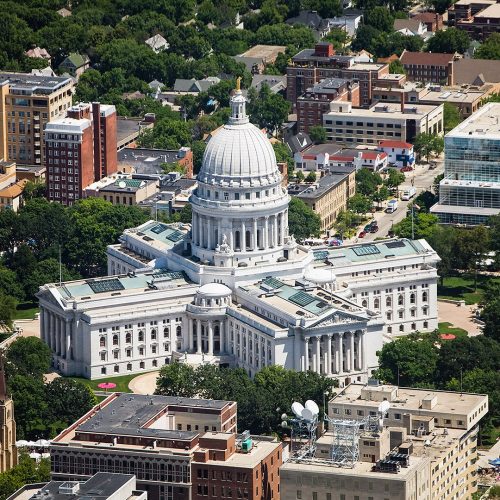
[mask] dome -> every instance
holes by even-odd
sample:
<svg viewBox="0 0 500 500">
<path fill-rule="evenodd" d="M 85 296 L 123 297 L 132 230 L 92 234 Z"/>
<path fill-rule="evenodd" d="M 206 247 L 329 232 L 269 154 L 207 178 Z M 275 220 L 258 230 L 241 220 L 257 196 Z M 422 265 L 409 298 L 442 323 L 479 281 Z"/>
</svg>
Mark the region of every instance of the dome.
<svg viewBox="0 0 500 500">
<path fill-rule="evenodd" d="M 245 112 L 245 99 L 238 89 L 231 100 L 232 113 L 228 123 L 221 128 L 209 141 L 204 154 L 202 167 L 198 175 L 198 180 L 208 184 L 219 184 L 223 183 L 230 186 L 233 182 L 236 186 L 244 180 L 256 185 L 267 185 L 280 181 L 280 174 L 277 166 L 276 157 L 272 145 L 263 132 L 249 122 L 248 117 Z"/>
<path fill-rule="evenodd" d="M 322 268 L 307 268 L 304 277 L 309 281 L 319 284 L 323 284 L 332 283 L 336 281 L 336 277 L 334 273 L 332 268 L 320 269 Z"/>
<path fill-rule="evenodd" d="M 232 294 L 231 289 L 225 285 L 218 283 L 209 283 L 204 285 L 203 285 L 198 289 L 198 293 L 206 297 L 222 297 L 227 296 Z"/>
</svg>

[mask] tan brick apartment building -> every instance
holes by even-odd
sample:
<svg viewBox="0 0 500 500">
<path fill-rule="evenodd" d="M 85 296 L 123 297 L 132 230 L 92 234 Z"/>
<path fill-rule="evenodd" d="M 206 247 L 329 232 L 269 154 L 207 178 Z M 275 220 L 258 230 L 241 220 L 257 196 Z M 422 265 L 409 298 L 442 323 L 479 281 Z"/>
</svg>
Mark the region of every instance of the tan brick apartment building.
<svg viewBox="0 0 500 500">
<path fill-rule="evenodd" d="M 337 78 L 358 81 L 360 90 L 360 106 L 367 106 L 371 103 L 372 91 L 375 81 L 383 75 L 389 73 L 389 65 L 385 63 L 355 63 L 355 56 L 336 55 L 331 43 L 322 42 L 317 44 L 314 49 L 304 49 L 292 58 L 291 65 L 287 67 L 287 99 L 295 105 L 298 97 L 319 82 L 327 78 Z"/>
<path fill-rule="evenodd" d="M 45 126 L 49 121 L 65 116 L 67 109 L 71 106 L 74 84 L 72 78 L 38 76 L 20 73 L 9 73 L 1 72 L 0 77 L 0 159 L 14 161 L 18 164 L 25 164 L 42 165 L 45 161 L 45 155 L 43 131 Z"/>
<path fill-rule="evenodd" d="M 271 437 L 236 436 L 237 413 L 236 402 L 130 394 L 112 394 L 54 439 L 51 448 L 52 479 L 57 480 L 83 480 L 98 472 L 112 472 L 136 475 L 138 489 L 147 491 L 149 500 L 187 500 L 231 498 L 244 498 L 256 500 L 279 500 L 279 468 L 282 462 L 282 445 Z"/>
<path fill-rule="evenodd" d="M 465 18 L 461 19 L 456 22 L 456 28 L 467 32 L 472 39 L 483 41 L 488 38 L 491 34 L 500 32 L 500 4 L 496 3 L 489 6 L 469 18 Z"/>
</svg>

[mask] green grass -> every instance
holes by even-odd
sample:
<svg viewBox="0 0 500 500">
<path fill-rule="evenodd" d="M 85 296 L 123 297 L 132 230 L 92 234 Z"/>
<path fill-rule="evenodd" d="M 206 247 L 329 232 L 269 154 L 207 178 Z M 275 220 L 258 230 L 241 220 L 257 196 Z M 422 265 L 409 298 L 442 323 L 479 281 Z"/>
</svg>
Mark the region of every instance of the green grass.
<svg viewBox="0 0 500 500">
<path fill-rule="evenodd" d="M 39 308 L 37 303 L 25 302 L 26 303 L 21 303 L 17 305 L 15 314 L 13 320 L 27 319 L 34 319 L 35 314 L 39 312 Z"/>
<path fill-rule="evenodd" d="M 457 276 L 445 277 L 443 281 L 443 285 L 438 285 L 438 298 L 443 299 L 460 300 L 464 300 L 467 305 L 476 304 L 482 301 L 483 291 L 487 284 L 491 281 L 500 283 L 500 278 L 490 276 L 478 275 L 478 285 L 477 290 L 474 290 L 474 277 L 471 275 L 462 274 L 464 275 Z"/>
<path fill-rule="evenodd" d="M 104 389 L 101 389 L 97 386 L 101 383 L 106 382 L 112 382 L 116 384 L 116 388 L 107 391 L 110 392 L 130 392 L 128 386 L 131 380 L 138 376 L 138 374 L 132 374 L 128 375 L 114 377 L 107 377 L 103 379 L 94 380 L 90 380 L 85 378 L 79 377 L 70 377 L 71 379 L 79 381 L 84 383 L 89 386 L 92 390 L 97 391 L 104 391 Z"/>
<path fill-rule="evenodd" d="M 438 333 L 441 334 L 452 334 L 456 336 L 457 337 L 464 337 L 468 336 L 468 332 L 465 330 L 461 328 L 453 327 L 451 323 L 447 322 L 442 322 L 438 324 Z"/>
</svg>

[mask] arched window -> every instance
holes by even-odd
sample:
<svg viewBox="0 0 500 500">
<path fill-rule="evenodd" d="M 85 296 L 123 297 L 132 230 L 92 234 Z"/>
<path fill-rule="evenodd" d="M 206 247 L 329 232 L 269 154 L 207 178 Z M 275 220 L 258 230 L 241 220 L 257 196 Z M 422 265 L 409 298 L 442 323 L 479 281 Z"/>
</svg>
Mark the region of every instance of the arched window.
<svg viewBox="0 0 500 500">
<path fill-rule="evenodd" d="M 399 295 L 398 296 L 398 305 L 400 306 L 404 305 L 404 296 L 405 295 L 401 294 Z"/>
<path fill-rule="evenodd" d="M 176 328 L 176 333 L 177 337 L 180 337 L 182 334 L 182 328 L 179 324 Z"/>
<path fill-rule="evenodd" d="M 362 302 L 362 307 L 367 307 L 367 302 L 368 301 L 364 300 Z"/>
<path fill-rule="evenodd" d="M 164 339 L 165 338 L 169 338 L 169 328 L 167 327 L 166 326 L 163 330 Z"/>
<path fill-rule="evenodd" d="M 416 295 L 415 293 L 411 293 L 410 296 L 410 302 L 411 304 L 415 304 L 416 300 Z"/>
<path fill-rule="evenodd" d="M 155 367 L 159 366 L 158 365 L 158 364 L 157 360 L 153 360 L 152 362 L 152 366 Z"/>
<path fill-rule="evenodd" d="M 152 340 L 156 340 L 157 336 L 157 332 L 156 329 L 152 329 L 151 332 L 151 338 Z"/>
<path fill-rule="evenodd" d="M 375 298 L 374 301 L 374 308 L 376 309 L 380 309 L 380 300 L 379 298 Z"/>
<path fill-rule="evenodd" d="M 130 332 L 127 332 L 125 338 L 125 342 L 127 343 L 131 343 L 132 341 L 132 336 Z"/>
<path fill-rule="evenodd" d="M 387 298 L 386 296 L 386 305 L 387 307 L 391 307 L 392 305 L 392 297 L 388 296 Z"/>
<path fill-rule="evenodd" d="M 422 300 L 423 302 L 427 302 L 428 300 L 428 292 L 426 291 L 425 290 L 422 294 Z"/>
<path fill-rule="evenodd" d="M 142 330 L 141 329 L 138 333 L 138 338 L 139 342 L 143 342 L 144 340 L 144 331 Z"/>
<path fill-rule="evenodd" d="M 113 337 L 113 345 L 118 345 L 119 341 L 119 336 L 116 334 L 114 334 Z"/>
</svg>

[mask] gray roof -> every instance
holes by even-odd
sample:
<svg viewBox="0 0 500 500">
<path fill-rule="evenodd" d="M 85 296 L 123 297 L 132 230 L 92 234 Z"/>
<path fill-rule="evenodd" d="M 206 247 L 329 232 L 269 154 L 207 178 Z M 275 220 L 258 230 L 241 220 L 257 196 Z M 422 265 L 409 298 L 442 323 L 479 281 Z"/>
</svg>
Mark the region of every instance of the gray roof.
<svg viewBox="0 0 500 500">
<path fill-rule="evenodd" d="M 267 84 L 272 91 L 276 93 L 286 89 L 287 85 L 287 79 L 286 75 L 263 75 L 257 74 L 253 75 L 251 87 L 255 88 L 259 91 L 263 84 Z"/>
<path fill-rule="evenodd" d="M 295 153 L 303 150 L 312 144 L 312 141 L 307 133 L 303 132 L 299 132 L 299 133 L 285 140 L 286 143 L 290 149 L 292 153 Z"/>
<path fill-rule="evenodd" d="M 251 57 L 236 55 L 238 56 L 233 56 L 233 58 L 236 62 L 245 64 L 246 69 L 250 72 L 252 72 L 253 68 L 260 65 L 264 64 L 264 62 L 263 58 L 259 57 Z"/>
<path fill-rule="evenodd" d="M 484 59 L 473 59 L 465 58 L 454 61 L 453 68 L 453 83 L 457 85 L 467 84 L 478 85 L 480 86 L 485 83 L 496 83 L 500 82 L 500 63 Z"/>
<path fill-rule="evenodd" d="M 149 428 L 145 426 L 151 419 L 170 406 L 190 408 L 202 408 L 220 410 L 233 402 L 218 400 L 211 400 L 165 396 L 154 396 L 123 393 L 101 409 L 77 428 L 75 432 L 87 432 L 95 434 L 104 434 L 113 436 L 128 435 L 155 438 L 189 440 L 193 439 L 200 433 L 194 432 Z"/>
<path fill-rule="evenodd" d="M 353 166 L 351 169 L 345 172 L 337 173 L 329 173 L 320 178 L 316 183 L 308 184 L 299 184 L 300 190 L 294 189 L 294 185 L 290 185 L 289 189 L 289 193 L 301 199 L 315 199 L 322 196 L 331 189 L 342 181 L 351 173 L 356 169 Z M 304 189 L 301 189 L 303 185 Z"/>
<path fill-rule="evenodd" d="M 121 474 L 105 472 L 98 472 L 85 482 L 63 481 L 51 481 L 36 494 L 30 500 L 75 500 L 81 499 L 90 500 L 106 499 L 110 497 L 135 477 L 131 474 Z M 74 488 L 76 489 L 75 493 L 66 492 Z"/>
<path fill-rule="evenodd" d="M 18 73 L 0 72 L 0 83 L 9 82 L 11 90 L 18 90 L 22 91 L 24 95 L 47 95 L 70 83 L 73 79 L 65 77 L 35 75 L 28 73 Z"/>
<path fill-rule="evenodd" d="M 289 18 L 285 23 L 293 25 L 298 24 L 307 26 L 314 30 L 318 29 L 324 24 L 324 20 L 316 11 L 308 10 L 300 11 L 299 15 L 295 17 Z"/>
<path fill-rule="evenodd" d="M 202 92 L 206 91 L 213 85 L 219 82 L 221 80 L 216 77 L 211 77 L 204 79 L 199 80 L 193 79 L 176 79 L 174 86 L 174 91 L 179 92 Z"/>
<path fill-rule="evenodd" d="M 181 159 L 178 150 L 146 149 L 148 148 L 125 148 L 118 152 L 118 162 L 133 166 L 135 169 L 136 173 L 151 174 L 158 174 L 163 173 L 161 166 L 162 163 L 174 163 Z"/>
</svg>

